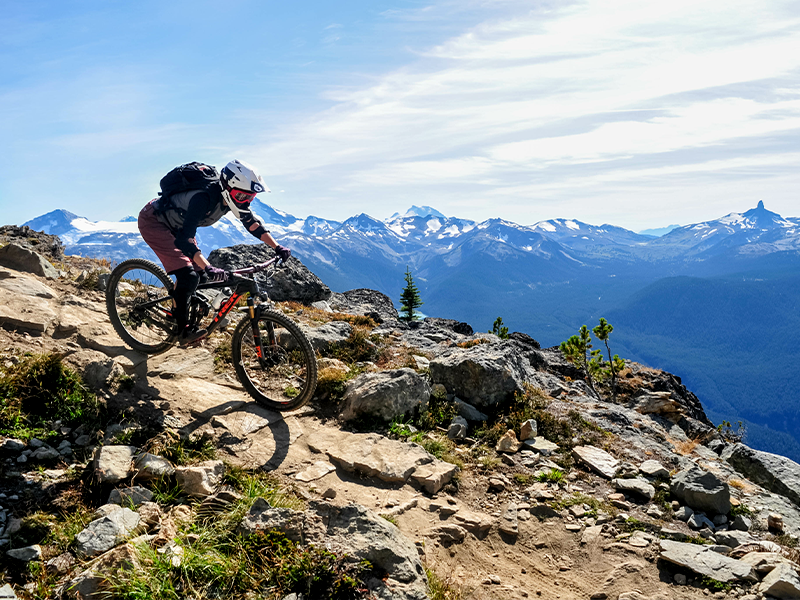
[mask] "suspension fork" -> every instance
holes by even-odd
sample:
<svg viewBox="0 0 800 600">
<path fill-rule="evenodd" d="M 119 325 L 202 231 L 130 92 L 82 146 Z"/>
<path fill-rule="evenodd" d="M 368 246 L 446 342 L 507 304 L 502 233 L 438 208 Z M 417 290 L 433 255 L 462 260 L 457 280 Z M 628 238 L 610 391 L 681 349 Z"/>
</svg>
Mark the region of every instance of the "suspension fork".
<svg viewBox="0 0 800 600">
<path fill-rule="evenodd" d="M 266 368 L 263 348 L 265 343 L 273 347 L 276 343 L 274 327 L 271 321 L 266 322 L 266 340 L 263 339 L 261 330 L 259 326 L 260 306 L 256 309 L 252 295 L 247 300 L 247 304 L 249 311 L 254 342 L 257 355 L 262 368 Z"/>
</svg>

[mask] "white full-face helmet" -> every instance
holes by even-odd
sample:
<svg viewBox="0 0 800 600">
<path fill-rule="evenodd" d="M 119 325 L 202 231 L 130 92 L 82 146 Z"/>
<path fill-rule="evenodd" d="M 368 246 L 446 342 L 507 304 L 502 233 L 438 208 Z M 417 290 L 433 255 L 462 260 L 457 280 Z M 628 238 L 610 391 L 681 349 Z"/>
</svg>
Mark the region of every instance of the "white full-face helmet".
<svg viewBox="0 0 800 600">
<path fill-rule="evenodd" d="M 232 160 L 221 170 L 220 179 L 223 188 L 222 195 L 226 203 L 237 218 L 241 218 L 242 214 L 249 212 L 249 205 L 258 193 L 269 192 L 269 188 L 265 184 L 261 176 L 256 173 L 252 166 L 240 160 Z"/>
</svg>

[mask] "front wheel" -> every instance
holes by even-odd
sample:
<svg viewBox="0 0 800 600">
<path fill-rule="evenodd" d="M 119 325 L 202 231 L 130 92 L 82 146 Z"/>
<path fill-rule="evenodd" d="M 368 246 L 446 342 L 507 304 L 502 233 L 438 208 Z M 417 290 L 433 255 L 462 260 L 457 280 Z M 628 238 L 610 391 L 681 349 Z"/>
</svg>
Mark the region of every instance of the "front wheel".
<svg viewBox="0 0 800 600">
<path fill-rule="evenodd" d="M 130 259 L 119 264 L 111 273 L 106 290 L 106 304 L 110 321 L 123 342 L 135 350 L 147 354 L 159 354 L 171 348 L 175 339 L 175 323 L 172 317 L 172 297 L 169 295 L 173 288 L 173 282 L 163 269 L 154 263 L 144 259 Z"/>
<path fill-rule="evenodd" d="M 250 395 L 260 404 L 273 410 L 284 411 L 294 410 L 306 404 L 312 398 L 317 382 L 317 365 L 314 351 L 309 341 L 296 324 L 284 315 L 270 310 L 262 310 L 256 324 L 260 343 L 260 351 L 254 335 L 254 322 L 250 319 L 243 319 L 236 328 L 232 340 L 232 358 L 238 378 Z"/>
</svg>

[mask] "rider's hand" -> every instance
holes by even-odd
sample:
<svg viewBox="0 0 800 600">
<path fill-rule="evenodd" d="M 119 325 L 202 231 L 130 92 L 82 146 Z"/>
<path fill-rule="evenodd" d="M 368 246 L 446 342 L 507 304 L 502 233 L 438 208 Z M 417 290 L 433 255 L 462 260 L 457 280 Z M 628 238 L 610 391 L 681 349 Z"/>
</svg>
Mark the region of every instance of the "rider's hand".
<svg viewBox="0 0 800 600">
<path fill-rule="evenodd" d="M 277 255 L 281 260 L 285 262 L 291 255 L 291 250 L 281 245 L 277 245 L 274 249 Z"/>
<path fill-rule="evenodd" d="M 229 274 L 225 270 L 221 269 L 209 265 L 205 267 L 205 272 L 208 277 L 208 281 L 212 283 L 224 282 L 228 280 Z"/>
</svg>

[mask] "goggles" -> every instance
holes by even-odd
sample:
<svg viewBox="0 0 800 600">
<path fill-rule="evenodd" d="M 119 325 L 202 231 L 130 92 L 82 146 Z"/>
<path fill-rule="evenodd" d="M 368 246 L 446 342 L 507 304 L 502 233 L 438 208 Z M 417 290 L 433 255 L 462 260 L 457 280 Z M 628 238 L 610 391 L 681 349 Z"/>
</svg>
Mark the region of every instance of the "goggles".
<svg viewBox="0 0 800 600">
<path fill-rule="evenodd" d="M 256 192 L 251 192 L 233 188 L 229 190 L 230 195 L 233 200 L 237 205 L 240 204 L 247 205 L 252 202 L 256 195 Z"/>
</svg>

